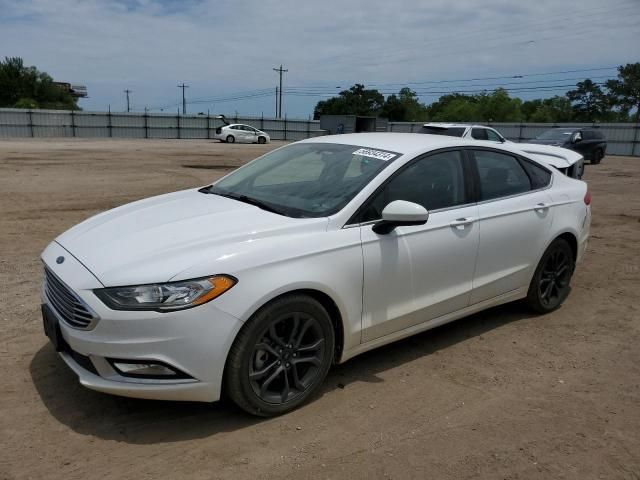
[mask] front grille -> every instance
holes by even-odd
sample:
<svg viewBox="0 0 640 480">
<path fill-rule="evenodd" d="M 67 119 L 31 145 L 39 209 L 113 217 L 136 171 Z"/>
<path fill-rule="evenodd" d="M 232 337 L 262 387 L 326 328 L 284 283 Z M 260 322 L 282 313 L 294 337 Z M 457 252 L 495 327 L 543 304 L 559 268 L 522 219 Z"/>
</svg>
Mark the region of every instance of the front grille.
<svg viewBox="0 0 640 480">
<path fill-rule="evenodd" d="M 84 329 L 91 329 L 97 320 L 97 317 L 72 290 L 63 283 L 55 274 L 45 267 L 44 270 L 44 289 L 46 296 L 54 310 L 63 321 L 73 328 Z"/>
</svg>

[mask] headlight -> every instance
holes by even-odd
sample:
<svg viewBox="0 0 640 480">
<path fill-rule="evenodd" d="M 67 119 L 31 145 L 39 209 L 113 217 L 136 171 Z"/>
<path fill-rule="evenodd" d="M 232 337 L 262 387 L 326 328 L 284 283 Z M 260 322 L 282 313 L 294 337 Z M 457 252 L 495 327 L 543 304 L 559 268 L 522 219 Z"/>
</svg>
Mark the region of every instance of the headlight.
<svg viewBox="0 0 640 480">
<path fill-rule="evenodd" d="M 215 276 L 183 281 L 165 283 L 95 289 L 94 293 L 109 307 L 116 310 L 144 310 L 171 311 L 189 308 L 205 303 L 216 298 L 234 286 L 238 282 L 235 278 L 225 275 L 217 275 Z"/>
</svg>

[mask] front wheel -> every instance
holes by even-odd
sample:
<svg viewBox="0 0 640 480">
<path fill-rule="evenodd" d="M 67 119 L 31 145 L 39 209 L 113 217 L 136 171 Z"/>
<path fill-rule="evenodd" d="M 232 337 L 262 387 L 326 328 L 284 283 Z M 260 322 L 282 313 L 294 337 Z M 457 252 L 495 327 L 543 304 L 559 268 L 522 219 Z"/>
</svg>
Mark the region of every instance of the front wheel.
<svg viewBox="0 0 640 480">
<path fill-rule="evenodd" d="M 527 304 L 538 313 L 548 313 L 558 308 L 567 297 L 570 291 L 570 282 L 575 266 L 573 251 L 566 240 L 559 238 L 554 241 L 547 249 L 540 260 L 530 284 L 527 297 Z"/>
<path fill-rule="evenodd" d="M 327 312 L 319 302 L 305 295 L 288 295 L 275 300 L 261 309 L 243 326 L 230 351 L 225 372 L 225 382 L 226 392 L 237 405 L 249 413 L 260 416 L 275 416 L 295 409 L 317 392 L 327 374 L 332 362 L 335 338 L 331 320 Z"/>
<path fill-rule="evenodd" d="M 265 144 L 266 142 L 266 138 L 262 136 L 258 137 L 258 143 L 261 144 Z"/>
</svg>

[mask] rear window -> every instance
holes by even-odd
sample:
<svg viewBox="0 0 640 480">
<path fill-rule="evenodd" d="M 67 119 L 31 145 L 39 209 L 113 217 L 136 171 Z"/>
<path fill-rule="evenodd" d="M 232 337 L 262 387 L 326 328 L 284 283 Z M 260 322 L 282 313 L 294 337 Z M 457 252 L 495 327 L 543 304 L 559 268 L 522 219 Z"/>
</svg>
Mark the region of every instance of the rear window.
<svg viewBox="0 0 640 480">
<path fill-rule="evenodd" d="M 420 133 L 427 134 L 449 136 L 458 137 L 462 137 L 466 129 L 465 127 L 437 127 L 423 126 Z"/>
<path fill-rule="evenodd" d="M 542 167 L 538 165 L 528 161 L 522 159 L 521 163 L 528 175 L 531 181 L 533 189 L 537 189 L 545 187 L 550 184 L 551 177 L 551 173 Z"/>
<path fill-rule="evenodd" d="M 592 130 L 590 131 L 592 134 L 592 138 L 597 139 L 603 139 L 604 137 L 604 135 L 602 131 L 598 130 Z"/>
</svg>

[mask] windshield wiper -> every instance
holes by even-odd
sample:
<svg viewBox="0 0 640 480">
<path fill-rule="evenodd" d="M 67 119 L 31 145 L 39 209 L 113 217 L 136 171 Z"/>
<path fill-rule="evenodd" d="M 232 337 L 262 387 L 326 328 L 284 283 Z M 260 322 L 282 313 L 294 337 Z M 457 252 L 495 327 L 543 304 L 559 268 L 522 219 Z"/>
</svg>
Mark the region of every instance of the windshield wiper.
<svg viewBox="0 0 640 480">
<path fill-rule="evenodd" d="M 209 193 L 229 198 L 245 203 L 252 205 L 269 212 L 281 215 L 285 215 L 282 211 L 274 207 L 269 204 L 254 198 L 243 195 L 236 195 L 229 193 L 223 193 L 218 191 L 214 191 L 211 189 L 207 189 L 202 193 Z"/>
</svg>

